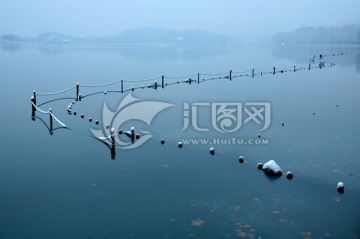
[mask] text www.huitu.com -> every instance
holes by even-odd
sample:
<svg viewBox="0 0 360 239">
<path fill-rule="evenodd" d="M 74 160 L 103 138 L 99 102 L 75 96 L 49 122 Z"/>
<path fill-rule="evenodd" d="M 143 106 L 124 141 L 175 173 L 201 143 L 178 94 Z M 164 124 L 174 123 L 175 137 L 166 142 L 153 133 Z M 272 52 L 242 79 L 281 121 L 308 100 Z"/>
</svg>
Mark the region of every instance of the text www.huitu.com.
<svg viewBox="0 0 360 239">
<path fill-rule="evenodd" d="M 258 139 L 260 138 L 253 139 L 249 139 L 229 138 L 215 138 L 211 139 L 203 138 L 186 138 L 181 140 L 184 144 L 193 145 L 268 145 L 269 143 L 269 139 Z"/>
</svg>

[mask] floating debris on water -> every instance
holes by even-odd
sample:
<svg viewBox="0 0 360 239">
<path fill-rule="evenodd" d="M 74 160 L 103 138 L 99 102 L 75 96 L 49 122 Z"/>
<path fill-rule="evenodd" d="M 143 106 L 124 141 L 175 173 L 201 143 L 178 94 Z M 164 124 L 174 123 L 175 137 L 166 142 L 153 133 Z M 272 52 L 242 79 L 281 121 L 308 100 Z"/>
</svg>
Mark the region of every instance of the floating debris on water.
<svg viewBox="0 0 360 239">
<path fill-rule="evenodd" d="M 263 168 L 262 168 L 264 172 L 265 173 L 270 176 L 280 176 L 282 175 L 282 171 L 280 167 L 274 160 L 271 160 L 269 161 L 263 165 Z"/>
</svg>

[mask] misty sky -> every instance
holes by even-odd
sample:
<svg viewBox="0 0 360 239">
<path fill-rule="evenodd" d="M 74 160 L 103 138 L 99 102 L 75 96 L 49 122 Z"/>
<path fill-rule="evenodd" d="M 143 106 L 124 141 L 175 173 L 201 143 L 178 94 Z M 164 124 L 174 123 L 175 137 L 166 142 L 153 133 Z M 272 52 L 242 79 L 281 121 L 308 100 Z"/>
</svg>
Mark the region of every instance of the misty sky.
<svg viewBox="0 0 360 239">
<path fill-rule="evenodd" d="M 46 31 L 54 31 L 67 34 L 96 35 L 115 35 L 129 28 L 134 28 L 148 26 L 176 29 L 196 29 L 209 30 L 246 39 L 269 36 L 276 32 L 293 30 L 301 26 L 336 26 L 344 24 L 360 23 L 360 0 L 250 0 L 246 1 L 242 0 L 173 0 L 51 0 L 0 0 L 0 35 L 12 33 L 24 36 L 34 36 Z"/>
</svg>

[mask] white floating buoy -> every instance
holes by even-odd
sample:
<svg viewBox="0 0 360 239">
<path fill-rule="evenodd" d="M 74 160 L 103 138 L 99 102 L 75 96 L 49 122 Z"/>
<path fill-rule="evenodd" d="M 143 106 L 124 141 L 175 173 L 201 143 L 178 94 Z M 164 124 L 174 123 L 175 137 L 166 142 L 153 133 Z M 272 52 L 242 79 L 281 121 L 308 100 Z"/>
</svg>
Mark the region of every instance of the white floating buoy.
<svg viewBox="0 0 360 239">
<path fill-rule="evenodd" d="M 215 150 L 214 147 L 211 147 L 210 150 L 210 154 L 213 155 L 215 154 Z"/>
<path fill-rule="evenodd" d="M 180 140 L 178 143 L 178 148 L 182 148 L 183 146 L 183 144 Z"/>
<path fill-rule="evenodd" d="M 343 192 L 344 194 L 344 183 L 343 182 L 339 182 L 337 185 L 337 191 L 342 194 Z"/>
<path fill-rule="evenodd" d="M 115 133 L 115 129 L 113 128 L 111 128 L 110 131 L 111 134 L 114 134 Z"/>
<path fill-rule="evenodd" d="M 239 157 L 239 162 L 242 163 L 244 163 L 244 157 L 242 156 Z"/>
<path fill-rule="evenodd" d="M 293 177 L 293 175 L 291 171 L 288 171 L 287 174 L 287 179 L 291 180 Z"/>
</svg>

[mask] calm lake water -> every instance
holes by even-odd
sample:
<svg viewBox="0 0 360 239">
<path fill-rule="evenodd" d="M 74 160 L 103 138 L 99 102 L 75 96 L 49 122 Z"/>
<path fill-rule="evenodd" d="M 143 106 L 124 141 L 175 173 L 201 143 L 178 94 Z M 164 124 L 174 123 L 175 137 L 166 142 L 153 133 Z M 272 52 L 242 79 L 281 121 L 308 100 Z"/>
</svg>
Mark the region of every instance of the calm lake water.
<svg viewBox="0 0 360 239">
<path fill-rule="evenodd" d="M 99 47 L 77 48 L 51 45 L 33 46 L 1 45 L 0 54 L 1 103 L 0 190 L 0 238 L 94 238 L 330 238 L 360 238 L 360 106 L 360 49 L 355 47 L 335 46 L 300 46 L 217 48 L 134 48 Z M 184 81 L 192 74 L 195 80 L 200 72 L 200 84 L 176 84 L 156 89 L 136 89 L 131 95 L 143 101 L 165 102 L 174 105 L 160 112 L 149 125 L 136 121 L 123 124 L 123 130 L 129 130 L 134 124 L 137 133 L 141 133 L 140 129 L 151 132 L 154 136 L 136 149 L 116 149 L 115 161 L 111 159 L 111 152 L 107 146 L 91 137 L 90 128 L 102 130 L 102 108 L 105 101 L 113 112 L 128 93 L 97 94 L 75 103 L 72 110 L 78 112 L 76 116 L 67 114 L 67 107 L 72 99 L 54 101 L 40 107 L 44 110 L 53 109 L 53 113 L 72 130 L 59 129 L 50 134 L 45 124 L 49 124 L 49 116 L 36 111 L 36 120 L 31 120 L 31 92 L 53 92 L 69 88 L 79 82 L 82 95 L 98 91 L 120 90 L 120 84 L 102 88 L 81 88 L 81 85 L 93 85 L 125 80 L 124 89 L 151 84 L 153 80 L 140 83 L 136 81 L 165 75 L 165 83 Z M 242 126 L 233 133 L 221 133 L 213 127 L 211 105 L 242 103 Z M 325 61 L 334 61 L 336 66 L 317 69 L 242 77 L 202 81 L 202 79 L 228 75 L 231 68 L 235 77 L 252 72 L 240 73 L 255 68 L 257 73 L 288 68 L 306 66 L 313 55 L 334 53 L 335 57 L 325 57 Z M 268 128 L 260 132 L 265 121 L 258 124 L 253 120 L 245 124 L 247 104 L 266 103 L 271 106 L 267 119 L 270 124 Z M 272 160 L 279 164 L 284 173 L 281 178 L 270 178 L 256 168 L 257 163 Z M 190 107 L 190 121 L 194 119 L 194 106 L 198 114 L 197 125 L 209 131 L 197 131 L 192 124 L 184 131 L 184 104 Z M 177 142 L 192 139 L 216 139 L 215 144 L 185 144 L 181 150 L 177 146 Z M 38 104 L 61 97 L 75 98 L 75 88 L 61 95 L 36 97 Z M 264 140 L 262 144 L 232 144 L 227 141 L 233 138 L 247 140 Z M 345 185 L 345 193 L 338 194 L 336 187 L 341 180 Z M 285 174 L 291 170 L 295 178 L 288 180 Z M 215 155 L 210 155 L 209 147 L 215 147 Z M 242 154 L 246 163 L 240 164 L 238 160 Z M 339 57 L 338 52 L 353 52 Z M 160 139 L 165 139 L 165 145 L 160 144 Z M 95 125 L 95 120 L 99 120 L 101 125 Z M 181 77 L 177 79 L 166 76 Z"/>
</svg>

